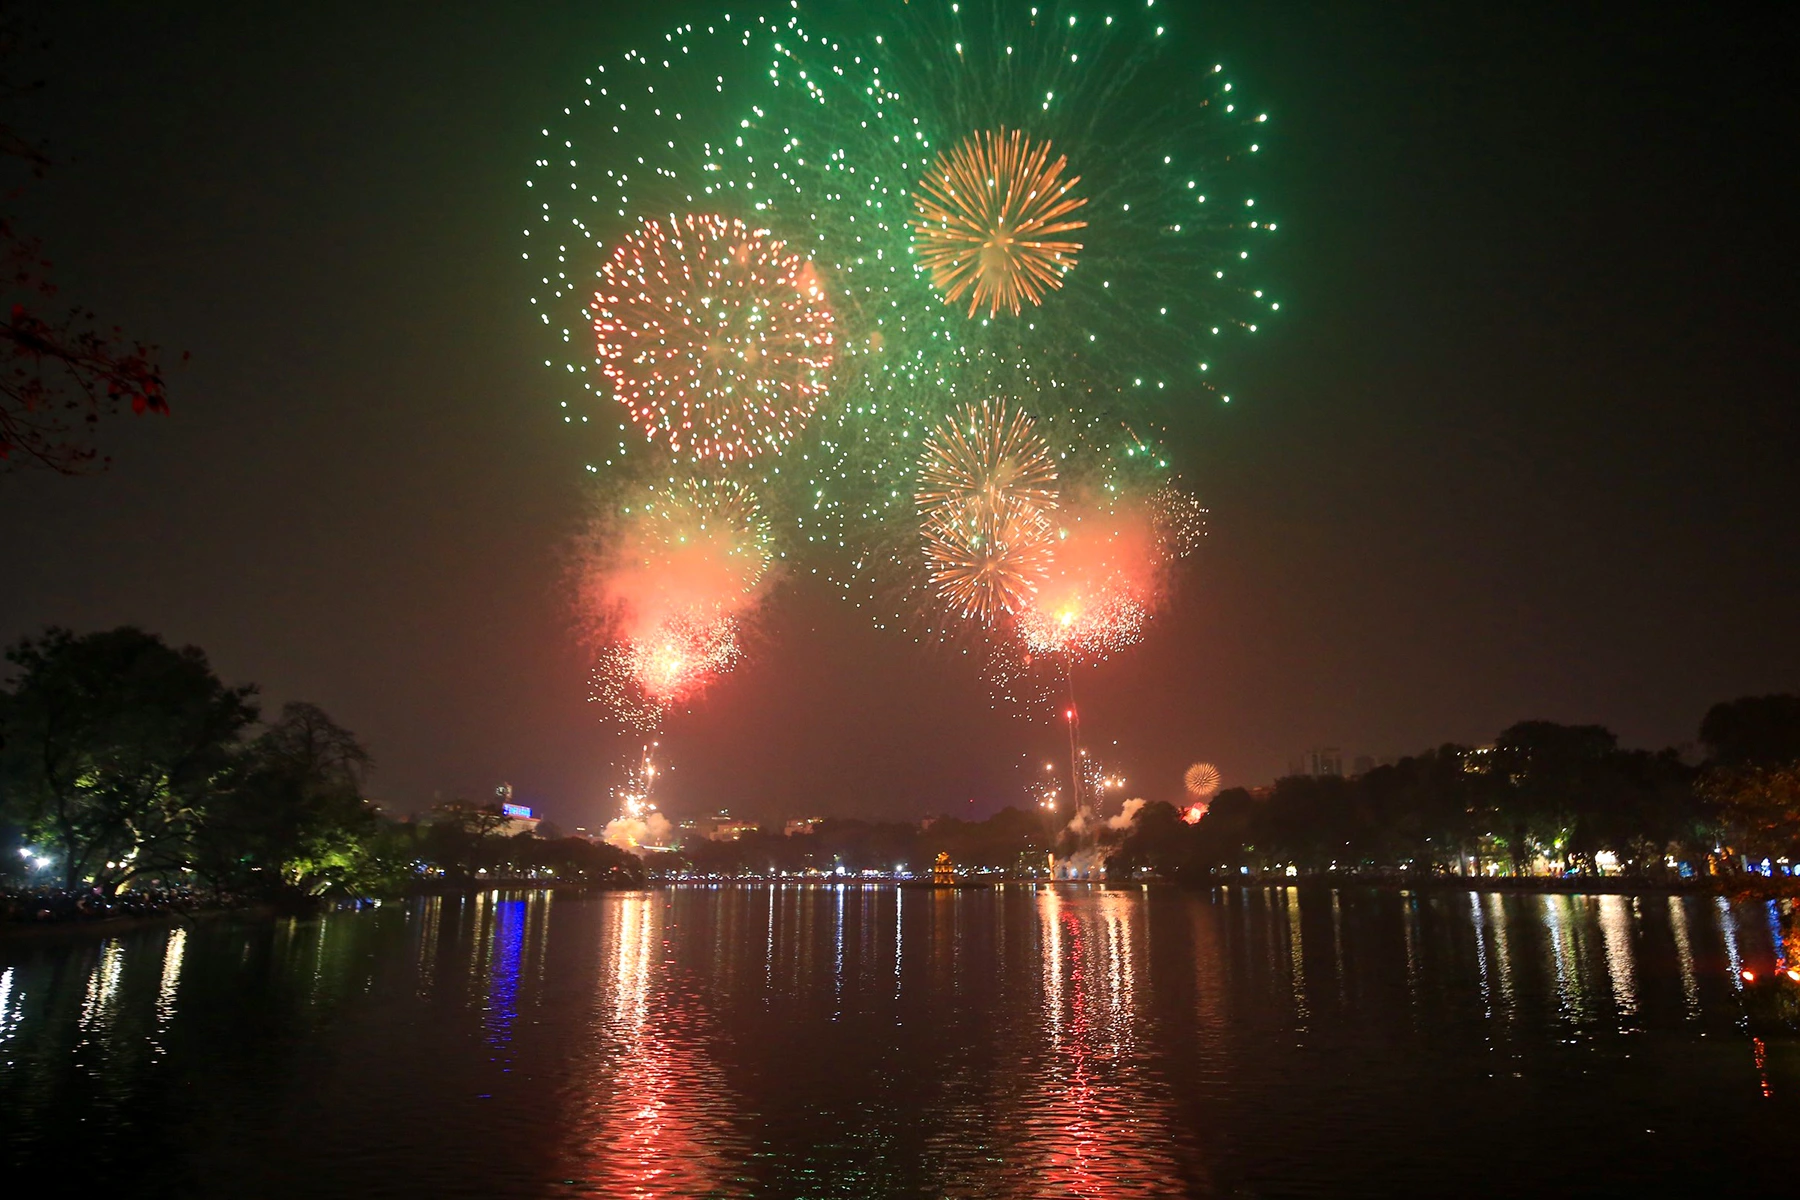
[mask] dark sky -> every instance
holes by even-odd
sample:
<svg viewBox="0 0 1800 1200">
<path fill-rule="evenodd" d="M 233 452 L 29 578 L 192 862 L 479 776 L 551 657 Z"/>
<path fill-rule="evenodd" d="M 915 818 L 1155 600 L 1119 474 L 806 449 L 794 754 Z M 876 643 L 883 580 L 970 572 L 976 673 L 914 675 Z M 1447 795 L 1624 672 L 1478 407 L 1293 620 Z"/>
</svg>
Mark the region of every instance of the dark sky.
<svg viewBox="0 0 1800 1200">
<path fill-rule="evenodd" d="M 1264 204 L 1283 226 L 1272 270 L 1284 313 L 1233 385 L 1234 404 L 1196 417 L 1186 466 L 1215 513 L 1211 541 L 1146 646 L 1081 680 L 1090 742 L 1115 751 L 1135 793 L 1172 798 L 1188 761 L 1216 760 L 1230 783 L 1263 783 L 1311 745 L 1391 756 L 1450 740 L 1482 742 L 1519 717 L 1606 723 L 1634 746 L 1689 741 L 1707 704 L 1739 694 L 1800 689 L 1800 418 L 1796 418 L 1796 9 L 1729 15 L 1712 6 L 1292 3 L 1189 6 L 1179 15 L 1271 119 Z M 374 750 L 377 794 L 402 811 L 504 780 L 566 825 L 600 822 L 624 742 L 597 723 L 558 593 L 557 549 L 577 511 L 583 449 L 558 419 L 518 256 L 539 118 L 568 101 L 583 71 L 699 6 L 312 3 L 297 5 L 91 3 L 47 6 L 46 92 L 19 120 L 50 139 L 58 165 L 21 210 L 48 242 L 67 295 L 193 359 L 171 379 L 174 416 L 115 425 L 107 475 L 0 477 L 0 636 L 133 622 L 206 649 L 223 677 L 322 704 Z M 669 733 L 676 807 L 895 816 L 999 806 L 1061 733 L 992 713 L 971 671 L 875 633 L 838 603 L 795 587 L 779 594 L 757 655 Z"/>
</svg>

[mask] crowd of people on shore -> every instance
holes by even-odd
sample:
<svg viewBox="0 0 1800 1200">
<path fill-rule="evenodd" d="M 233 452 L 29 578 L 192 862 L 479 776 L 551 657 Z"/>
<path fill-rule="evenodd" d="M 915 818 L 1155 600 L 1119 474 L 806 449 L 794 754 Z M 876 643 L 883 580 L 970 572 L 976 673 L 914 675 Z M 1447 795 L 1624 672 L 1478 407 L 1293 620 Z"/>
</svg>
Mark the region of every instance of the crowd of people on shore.
<svg viewBox="0 0 1800 1200">
<path fill-rule="evenodd" d="M 53 887 L 0 888 L 0 924 L 28 923 L 33 924 L 74 923 L 124 917 L 155 917 L 187 914 L 204 909 L 230 907 L 236 902 L 233 898 L 186 888 L 157 888 L 128 891 L 109 896 L 96 889 L 69 889 Z"/>
</svg>

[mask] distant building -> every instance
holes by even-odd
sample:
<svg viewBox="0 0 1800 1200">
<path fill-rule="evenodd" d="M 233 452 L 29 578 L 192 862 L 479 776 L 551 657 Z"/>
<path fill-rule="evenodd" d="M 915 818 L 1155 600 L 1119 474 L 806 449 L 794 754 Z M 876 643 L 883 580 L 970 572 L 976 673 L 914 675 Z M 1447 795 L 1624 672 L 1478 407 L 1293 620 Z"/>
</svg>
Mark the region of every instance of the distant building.
<svg viewBox="0 0 1800 1200">
<path fill-rule="evenodd" d="M 1289 775 L 1300 776 L 1321 776 L 1340 777 L 1344 775 L 1342 751 L 1335 747 L 1321 747 L 1312 749 L 1290 761 Z"/>
<path fill-rule="evenodd" d="M 743 834 L 756 832 L 761 828 L 756 822 L 732 818 L 727 809 L 721 809 L 713 817 L 696 822 L 693 830 L 710 841 L 737 841 Z"/>
<path fill-rule="evenodd" d="M 821 822 L 822 818 L 810 817 L 789 819 L 784 826 L 784 836 L 792 837 L 812 834 Z"/>
<path fill-rule="evenodd" d="M 511 784 L 503 782 L 495 788 L 495 794 L 504 822 L 496 831 L 507 836 L 523 833 L 535 833 L 541 820 L 530 807 L 514 803 Z"/>
</svg>

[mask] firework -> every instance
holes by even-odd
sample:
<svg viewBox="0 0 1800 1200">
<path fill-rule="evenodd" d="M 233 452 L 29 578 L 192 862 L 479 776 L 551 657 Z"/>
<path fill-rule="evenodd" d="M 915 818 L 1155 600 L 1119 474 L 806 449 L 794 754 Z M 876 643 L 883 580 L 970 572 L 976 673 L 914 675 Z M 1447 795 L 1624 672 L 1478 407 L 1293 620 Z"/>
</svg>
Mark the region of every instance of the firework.
<svg viewBox="0 0 1800 1200">
<path fill-rule="evenodd" d="M 738 482 L 697 479 L 648 491 L 598 515 L 588 533 L 577 581 L 578 602 L 589 639 L 602 645 L 592 678 L 591 696 L 625 724 L 642 729 L 654 729 L 668 709 L 697 695 L 718 675 L 732 670 L 740 655 L 740 620 L 755 609 L 771 558 L 770 531 L 753 492 Z"/>
<path fill-rule="evenodd" d="M 927 639 L 958 640 L 970 624 L 1011 636 L 1010 605 L 1023 639 L 1089 660 L 1133 639 L 1154 602 L 1156 568 L 1093 574 L 1065 555 L 1067 522 L 1049 512 L 1058 556 L 1026 603 L 1034 563 L 1011 585 L 984 586 L 995 547 L 1036 546 L 1031 520 L 925 512 L 914 497 L 926 431 L 991 396 L 1033 396 L 1061 487 L 1113 497 L 1154 493 L 1168 462 L 1130 430 L 1155 428 L 1155 403 L 1213 389 L 1230 348 L 1279 307 L 1250 276 L 1273 226 L 1250 185 L 1265 125 L 1228 76 L 1163 27 L 1163 5 L 1105 17 L 1053 2 L 1029 9 L 998 0 L 870 0 L 840 32 L 796 2 L 776 16 L 686 24 L 594 71 L 559 116 L 546 122 L 529 183 L 533 205 L 526 247 L 537 309 L 555 347 L 545 362 L 569 382 L 564 420 L 591 428 L 591 468 L 621 482 L 679 476 L 683 458 L 756 487 L 818 577 L 877 621 Z M 702 340 L 710 306 L 664 307 L 660 318 L 689 348 L 640 379 L 638 354 L 605 354 L 594 296 L 657 297 L 690 242 L 701 253 L 701 234 L 667 212 L 744 231 L 800 263 L 788 288 L 817 288 L 830 333 L 792 374 L 747 368 L 748 334 Z M 1175 559 L 1193 540 L 1177 521 L 1152 553 Z M 1052 637 L 1040 618 L 1050 607 L 1086 632 Z M 658 278 L 645 231 L 654 223 L 669 246 Z M 611 342 L 622 350 L 634 324 L 619 310 Z M 1011 242 L 969 240 L 985 221 Z M 751 379 L 791 383 L 754 392 Z"/>
<path fill-rule="evenodd" d="M 1028 651 L 1059 655 L 1070 661 L 1100 661 L 1141 640 L 1144 626 L 1160 596 L 1165 563 L 1158 549 L 1150 515 L 1144 505 L 1122 502 L 1106 507 L 1093 507 L 1070 516 L 1058 531 L 1055 565 L 1017 623 Z"/>
<path fill-rule="evenodd" d="M 1183 781 L 1188 794 L 1197 800 L 1209 799 L 1218 792 L 1221 782 L 1221 773 L 1215 765 L 1205 762 L 1198 762 L 1191 765 L 1184 774 Z"/>
<path fill-rule="evenodd" d="M 668 616 L 650 628 L 600 652 L 590 678 L 590 701 L 601 704 L 614 719 L 642 731 L 654 731 L 671 708 L 697 698 L 718 676 L 732 671 L 741 656 L 736 619 L 728 615 L 679 614 Z"/>
<path fill-rule="evenodd" d="M 1057 469 L 1049 450 L 1026 412 L 1009 409 L 1004 401 L 967 407 L 932 431 L 926 439 L 919 465 L 914 501 L 926 515 L 949 515 L 972 507 L 996 514 L 1024 512 L 1048 513 L 1057 507 Z"/>
<path fill-rule="evenodd" d="M 666 442 L 673 454 L 729 462 L 781 450 L 810 416 L 828 380 L 834 343 L 833 316 L 810 262 L 740 220 L 690 214 L 663 222 L 645 219 L 634 234 L 621 242 L 601 271 L 602 281 L 592 304 L 602 372 L 647 439 Z"/>
<path fill-rule="evenodd" d="M 1063 178 L 1067 156 L 1050 161 L 1051 145 L 1004 129 L 977 132 L 936 159 L 913 193 L 917 217 L 913 224 L 919 263 L 950 305 L 969 293 L 968 315 L 972 317 L 985 304 L 991 318 L 1003 308 L 1017 317 L 1024 302 L 1040 305 L 1045 292 L 1061 287 L 1062 276 L 1073 269 L 1081 244 L 1056 237 L 1085 227 L 1086 221 L 1072 219 L 1086 198 L 1069 194 L 1080 177 Z"/>
<path fill-rule="evenodd" d="M 666 707 L 647 693 L 635 669 L 633 656 L 626 646 L 611 646 L 600 651 L 590 675 L 588 702 L 600 705 L 610 718 L 632 728 L 647 732 L 659 727 Z"/>
<path fill-rule="evenodd" d="M 921 455 L 914 500 L 921 514 L 921 535 L 931 584 L 944 604 L 986 625 L 1022 609 L 1050 567 L 1054 533 L 1047 517 L 1057 504 L 1056 466 L 1028 415 L 999 402 L 968 407 L 930 432 Z"/>
<path fill-rule="evenodd" d="M 1171 560 L 1186 558 L 1195 552 L 1206 539 L 1209 510 L 1195 497 L 1170 482 L 1157 489 L 1151 500 L 1153 521 L 1159 545 L 1165 557 Z"/>
<path fill-rule="evenodd" d="M 692 697 L 715 676 L 732 670 L 740 655 L 736 623 L 728 614 L 709 617 L 683 615 L 670 618 L 649 634 L 629 638 L 625 645 L 626 658 L 634 678 L 645 695 L 664 709 Z"/>
<path fill-rule="evenodd" d="M 931 583 L 945 604 L 985 626 L 1025 609 L 1053 562 L 1054 533 L 1049 521 L 1039 512 L 1031 510 L 994 511 L 977 503 L 955 507 L 950 513 L 934 512 L 925 519 L 921 532 Z"/>
</svg>

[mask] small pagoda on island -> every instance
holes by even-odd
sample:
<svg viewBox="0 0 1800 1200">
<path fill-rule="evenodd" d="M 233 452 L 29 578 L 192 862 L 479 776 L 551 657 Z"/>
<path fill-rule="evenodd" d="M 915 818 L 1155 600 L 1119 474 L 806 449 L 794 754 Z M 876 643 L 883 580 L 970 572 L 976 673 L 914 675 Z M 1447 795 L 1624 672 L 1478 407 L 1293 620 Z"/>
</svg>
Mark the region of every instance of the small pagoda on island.
<svg viewBox="0 0 1800 1200">
<path fill-rule="evenodd" d="M 933 885 L 955 885 L 957 881 L 955 868 L 948 853 L 941 851 L 936 858 L 933 869 Z"/>
</svg>

